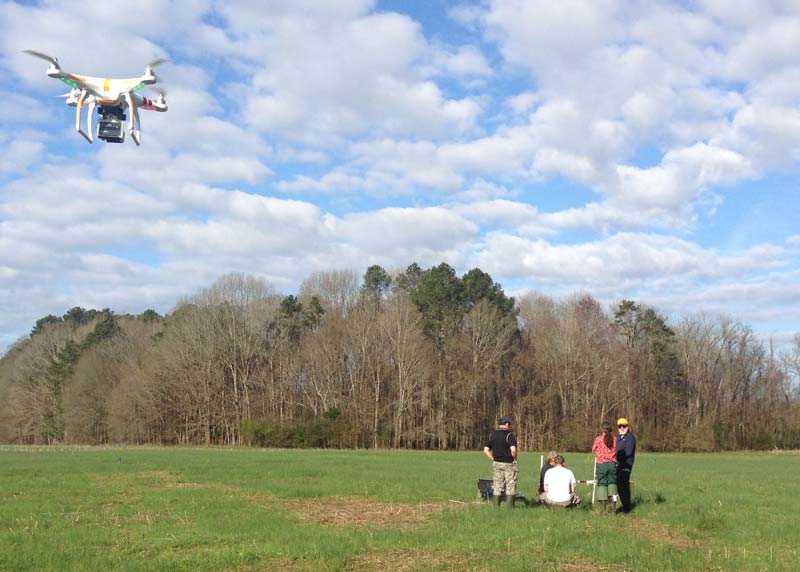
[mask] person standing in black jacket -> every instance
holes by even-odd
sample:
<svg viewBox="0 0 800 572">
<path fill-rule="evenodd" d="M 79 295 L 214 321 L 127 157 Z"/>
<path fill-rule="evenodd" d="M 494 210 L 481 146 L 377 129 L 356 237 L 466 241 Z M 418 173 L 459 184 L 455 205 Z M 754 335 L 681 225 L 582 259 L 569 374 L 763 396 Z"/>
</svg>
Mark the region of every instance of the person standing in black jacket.
<svg viewBox="0 0 800 572">
<path fill-rule="evenodd" d="M 630 486 L 631 474 L 635 458 L 636 446 L 636 439 L 633 433 L 629 429 L 629 424 L 627 418 L 619 418 L 617 421 L 618 434 L 616 451 L 617 463 L 617 487 L 621 505 L 620 511 L 626 513 L 630 512 L 632 507 L 631 502 L 631 490 Z"/>
<path fill-rule="evenodd" d="M 517 442 L 515 436 L 510 430 L 511 419 L 504 415 L 498 422 L 499 428 L 491 433 L 484 448 L 485 455 L 492 460 L 493 476 L 493 505 L 499 507 L 501 494 L 505 491 L 508 508 L 514 508 L 517 482 L 518 478 L 517 455 Z"/>
</svg>

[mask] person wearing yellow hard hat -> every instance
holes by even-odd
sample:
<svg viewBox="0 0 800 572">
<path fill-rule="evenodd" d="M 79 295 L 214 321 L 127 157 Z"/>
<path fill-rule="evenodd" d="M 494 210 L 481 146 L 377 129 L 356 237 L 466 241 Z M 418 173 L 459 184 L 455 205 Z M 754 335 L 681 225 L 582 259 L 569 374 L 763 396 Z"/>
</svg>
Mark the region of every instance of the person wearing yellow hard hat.
<svg viewBox="0 0 800 572">
<path fill-rule="evenodd" d="M 634 462 L 636 449 L 636 438 L 629 428 L 628 418 L 620 417 L 617 421 L 618 434 L 616 446 L 617 470 L 617 485 L 618 493 L 621 504 L 621 512 L 627 513 L 631 511 L 631 490 L 630 486 L 631 474 Z"/>
</svg>

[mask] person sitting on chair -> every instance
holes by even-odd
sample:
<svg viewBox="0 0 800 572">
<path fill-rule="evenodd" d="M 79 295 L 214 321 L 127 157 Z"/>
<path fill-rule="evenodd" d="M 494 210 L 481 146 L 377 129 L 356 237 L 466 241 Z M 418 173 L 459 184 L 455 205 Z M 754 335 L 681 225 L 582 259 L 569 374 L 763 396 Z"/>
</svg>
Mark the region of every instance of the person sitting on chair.
<svg viewBox="0 0 800 572">
<path fill-rule="evenodd" d="M 555 466 L 545 473 L 544 482 L 544 500 L 547 505 L 553 507 L 566 507 L 578 505 L 581 499 L 575 494 L 576 480 L 573 472 L 565 467 L 565 461 L 562 455 L 557 455 L 554 460 Z"/>
</svg>

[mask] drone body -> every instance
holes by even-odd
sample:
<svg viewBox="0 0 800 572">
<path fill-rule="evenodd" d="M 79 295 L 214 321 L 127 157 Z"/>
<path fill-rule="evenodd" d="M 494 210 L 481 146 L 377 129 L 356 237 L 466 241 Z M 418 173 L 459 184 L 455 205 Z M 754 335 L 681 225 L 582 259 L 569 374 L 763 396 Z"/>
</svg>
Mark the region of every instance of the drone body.
<svg viewBox="0 0 800 572">
<path fill-rule="evenodd" d="M 159 59 L 148 64 L 143 75 L 137 78 L 122 79 L 100 78 L 66 73 L 60 67 L 57 59 L 33 50 L 26 50 L 27 53 L 51 63 L 46 75 L 64 82 L 72 88 L 69 94 L 64 95 L 66 104 L 76 108 L 75 128 L 89 143 L 93 143 L 93 132 L 100 139 L 110 143 L 123 143 L 125 138 L 125 112 L 129 111 L 128 129 L 132 139 L 136 145 L 140 145 L 141 137 L 139 109 L 164 112 L 168 109 L 163 90 L 154 101 L 137 93 L 142 88 L 156 84 L 158 80 L 152 69 L 166 60 Z M 87 108 L 86 131 L 81 128 L 81 118 L 84 106 Z M 95 131 L 92 116 L 97 106 L 99 118 Z"/>
</svg>

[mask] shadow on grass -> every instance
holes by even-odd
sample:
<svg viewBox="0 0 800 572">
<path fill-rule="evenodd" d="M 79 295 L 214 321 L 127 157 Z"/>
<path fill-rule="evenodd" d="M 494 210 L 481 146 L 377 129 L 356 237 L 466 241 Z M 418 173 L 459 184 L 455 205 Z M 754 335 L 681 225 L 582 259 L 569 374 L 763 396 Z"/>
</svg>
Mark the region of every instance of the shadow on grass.
<svg viewBox="0 0 800 572">
<path fill-rule="evenodd" d="M 694 525 L 697 530 L 706 533 L 718 532 L 728 529 L 728 524 L 727 519 L 722 513 L 717 510 L 704 507 L 695 506 L 692 511 L 695 521 Z"/>
<path fill-rule="evenodd" d="M 655 491 L 646 495 L 635 495 L 632 501 L 632 509 L 639 507 L 644 507 L 650 505 L 660 505 L 667 502 L 667 498 L 659 491 Z"/>
</svg>

